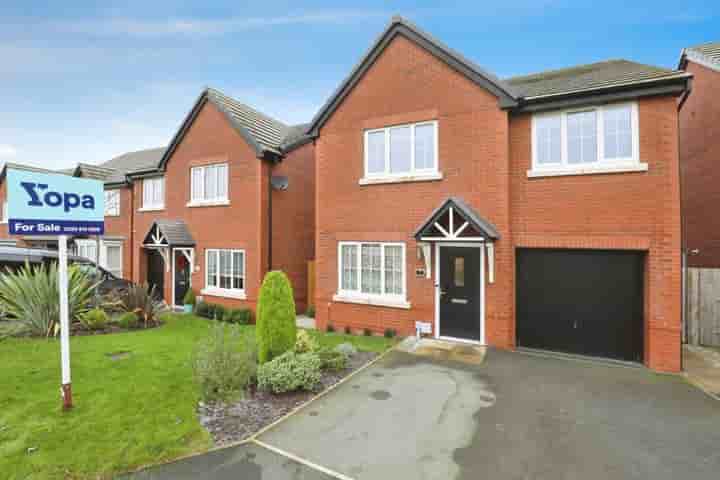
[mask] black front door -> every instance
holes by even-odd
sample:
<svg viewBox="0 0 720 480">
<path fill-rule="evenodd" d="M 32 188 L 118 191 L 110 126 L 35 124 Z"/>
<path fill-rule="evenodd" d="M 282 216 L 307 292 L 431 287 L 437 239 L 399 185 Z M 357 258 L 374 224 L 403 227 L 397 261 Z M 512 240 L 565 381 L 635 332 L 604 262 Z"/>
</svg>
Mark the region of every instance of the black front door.
<svg viewBox="0 0 720 480">
<path fill-rule="evenodd" d="M 643 298 L 644 258 L 643 253 L 626 251 L 519 249 L 517 253 L 516 282 L 517 345 L 525 347 L 639 362 L 643 361 Z"/>
<path fill-rule="evenodd" d="M 154 294 L 156 298 L 162 300 L 164 296 L 164 261 L 160 253 L 155 250 L 147 250 L 147 257 L 148 262 L 147 271 L 147 282 L 150 288 L 154 288 Z"/>
<path fill-rule="evenodd" d="M 480 292 L 481 288 L 481 249 L 473 247 L 440 247 L 439 312 L 439 336 L 481 341 L 481 312 L 482 308 Z"/>
<path fill-rule="evenodd" d="M 175 305 L 180 306 L 184 304 L 184 298 L 190 284 L 190 266 L 188 260 L 182 252 L 174 251 L 175 261 L 175 269 L 174 273 L 175 281 Z"/>
</svg>

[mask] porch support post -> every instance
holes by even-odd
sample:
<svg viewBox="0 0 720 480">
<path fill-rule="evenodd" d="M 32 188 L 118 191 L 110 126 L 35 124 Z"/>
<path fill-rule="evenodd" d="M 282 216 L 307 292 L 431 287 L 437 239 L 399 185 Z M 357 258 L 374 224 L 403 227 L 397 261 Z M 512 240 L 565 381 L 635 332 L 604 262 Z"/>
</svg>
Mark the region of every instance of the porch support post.
<svg viewBox="0 0 720 480">
<path fill-rule="evenodd" d="M 487 242 L 486 245 L 487 254 L 488 268 L 488 283 L 493 284 L 494 282 L 494 246 L 493 242 Z"/>
</svg>

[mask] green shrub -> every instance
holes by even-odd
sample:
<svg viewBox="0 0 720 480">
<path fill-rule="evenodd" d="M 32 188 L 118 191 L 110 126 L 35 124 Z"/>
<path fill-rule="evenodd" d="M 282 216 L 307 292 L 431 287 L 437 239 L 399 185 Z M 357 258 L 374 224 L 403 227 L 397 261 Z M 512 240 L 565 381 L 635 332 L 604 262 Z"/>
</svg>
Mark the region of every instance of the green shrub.
<svg viewBox="0 0 720 480">
<path fill-rule="evenodd" d="M 364 336 L 372 336 L 373 334 L 372 330 L 368 328 L 364 328 L 363 331 Z"/>
<path fill-rule="evenodd" d="M 223 305 L 217 304 L 211 304 L 211 308 L 213 315 L 212 319 L 213 318 L 219 321 L 224 321 L 225 319 L 225 313 L 227 309 Z"/>
<path fill-rule="evenodd" d="M 245 325 L 249 324 L 251 322 L 252 314 L 252 310 L 245 308 L 235 309 L 231 308 L 227 308 L 224 313 L 223 317 L 223 321 L 229 323 Z"/>
<path fill-rule="evenodd" d="M 357 354 L 357 350 L 355 346 L 349 342 L 345 342 L 337 345 L 334 349 L 334 351 L 339 352 L 346 356 L 348 359 L 352 357 Z"/>
<path fill-rule="evenodd" d="M 118 316 L 117 323 L 121 328 L 125 329 L 129 329 L 136 328 L 139 323 L 139 319 L 137 315 L 133 312 L 126 312 Z"/>
<path fill-rule="evenodd" d="M 335 328 L 332 323 L 328 323 L 326 327 L 326 331 L 327 333 L 331 333 L 335 332 Z"/>
<path fill-rule="evenodd" d="M 350 326 L 345 326 L 344 330 L 345 334 L 350 335 L 352 334 L 352 331 Z"/>
<path fill-rule="evenodd" d="M 347 368 L 348 357 L 344 354 L 340 352 L 333 350 L 322 350 L 318 352 L 318 356 L 320 359 L 322 369 L 337 370 L 341 370 Z"/>
<path fill-rule="evenodd" d="M 101 330 L 105 328 L 109 321 L 108 316 L 105 311 L 99 308 L 95 308 L 79 316 L 80 323 L 84 326 L 83 327 L 89 330 Z"/>
<path fill-rule="evenodd" d="M 237 327 L 216 323 L 207 337 L 199 342 L 193 354 L 193 377 L 199 387 L 201 398 L 205 401 L 218 401 L 229 402 L 243 395 L 246 389 L 255 377 L 257 370 L 257 355 L 254 344 L 249 337 L 242 337 Z"/>
<path fill-rule="evenodd" d="M 166 309 L 164 304 L 156 298 L 155 291 L 155 286 L 151 287 L 146 284 L 132 284 L 121 294 L 120 301 L 123 306 L 125 311 L 135 313 L 146 327 L 150 324 L 157 323 L 159 314 Z"/>
<path fill-rule="evenodd" d="M 297 334 L 296 341 L 294 349 L 296 353 L 300 353 L 315 352 L 319 350 L 319 344 L 316 339 L 312 336 L 305 330 L 300 330 Z"/>
<path fill-rule="evenodd" d="M 271 271 L 266 274 L 260 290 L 257 309 L 257 320 L 256 335 L 258 347 L 259 362 L 262 364 L 275 358 L 290 350 L 294 347 L 296 338 L 296 314 L 292 288 L 286 275 L 280 271 Z"/>
<path fill-rule="evenodd" d="M 196 303 L 196 297 L 195 293 L 193 289 L 188 289 L 184 297 L 183 301 L 185 305 L 193 305 L 193 307 Z"/>
<path fill-rule="evenodd" d="M 395 337 L 397 333 L 395 329 L 390 328 L 386 328 L 384 332 L 384 337 L 387 338 L 393 338 Z"/>
<path fill-rule="evenodd" d="M 0 308 L 8 318 L 16 320 L 26 326 L 31 335 L 46 336 L 55 335 L 58 331 L 59 314 L 58 275 L 57 265 L 53 263 L 49 265 L 31 266 L 27 264 L 16 271 L 7 270 L 0 275 Z M 97 284 L 93 282 L 87 271 L 71 265 L 68 269 L 68 293 L 69 321 L 73 322 L 90 309 L 90 304 Z"/>
<path fill-rule="evenodd" d="M 210 309 L 210 304 L 206 303 L 208 302 L 200 301 L 202 302 L 197 303 L 195 309 L 195 314 L 201 317 L 208 318 L 212 318 L 212 313 Z"/>
<path fill-rule="evenodd" d="M 317 354 L 310 353 L 297 354 L 293 351 L 289 351 L 261 365 L 258 369 L 257 376 L 259 389 L 268 390 L 274 393 L 283 393 L 302 389 L 310 391 L 316 388 L 320 382 L 321 372 L 321 361 Z"/>
<path fill-rule="evenodd" d="M 306 316 L 310 317 L 311 318 L 315 318 L 315 307 L 311 305 L 312 306 L 308 306 L 306 310 Z"/>
</svg>

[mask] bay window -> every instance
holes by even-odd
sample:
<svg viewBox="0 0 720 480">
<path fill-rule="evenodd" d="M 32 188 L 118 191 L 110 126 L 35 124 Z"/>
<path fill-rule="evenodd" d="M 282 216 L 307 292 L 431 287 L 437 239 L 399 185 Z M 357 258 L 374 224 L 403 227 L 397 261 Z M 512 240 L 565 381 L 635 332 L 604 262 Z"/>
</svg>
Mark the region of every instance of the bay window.
<svg viewBox="0 0 720 480">
<path fill-rule="evenodd" d="M 419 177 L 438 174 L 438 156 L 437 133 L 438 129 L 436 120 L 369 130 L 364 132 L 364 169 L 365 179 L 369 180 L 383 178 Z"/>
<path fill-rule="evenodd" d="M 528 172 L 528 176 L 535 176 L 624 171 L 647 171 L 647 165 L 639 162 L 639 127 L 637 103 L 634 102 L 535 114 L 532 120 L 532 170 Z"/>
<path fill-rule="evenodd" d="M 244 298 L 245 286 L 245 254 L 244 250 L 229 249 L 207 249 L 206 254 L 205 287 L 202 292 L 209 295 L 226 296 L 234 298 Z"/>
<path fill-rule="evenodd" d="M 338 254 L 339 287 L 338 294 L 345 298 L 390 300 L 405 302 L 405 297 L 406 266 L 405 261 L 405 245 L 401 243 L 361 242 L 340 242 Z"/>
<path fill-rule="evenodd" d="M 228 165 L 223 163 L 211 165 L 195 167 L 191 168 L 191 205 L 198 204 L 203 204 L 224 203 L 228 201 Z"/>
</svg>

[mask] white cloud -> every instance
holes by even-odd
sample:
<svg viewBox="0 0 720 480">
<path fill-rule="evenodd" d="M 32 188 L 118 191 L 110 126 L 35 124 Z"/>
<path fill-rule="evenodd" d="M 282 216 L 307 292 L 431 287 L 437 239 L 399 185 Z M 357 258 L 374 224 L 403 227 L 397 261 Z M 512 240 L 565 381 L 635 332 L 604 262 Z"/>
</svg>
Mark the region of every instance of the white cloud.
<svg viewBox="0 0 720 480">
<path fill-rule="evenodd" d="M 279 16 L 251 17 L 232 17 L 224 19 L 185 19 L 179 18 L 160 21 L 129 18 L 120 18 L 98 19 L 61 23 L 56 25 L 56 29 L 67 32 L 100 35 L 158 36 L 173 35 L 215 35 L 289 25 L 328 24 L 341 24 L 375 18 L 388 18 L 389 14 L 383 11 L 338 9 Z"/>
<path fill-rule="evenodd" d="M 0 144 L 0 160 L 7 160 L 13 158 L 17 155 L 17 149 L 11 145 L 7 144 Z"/>
</svg>

